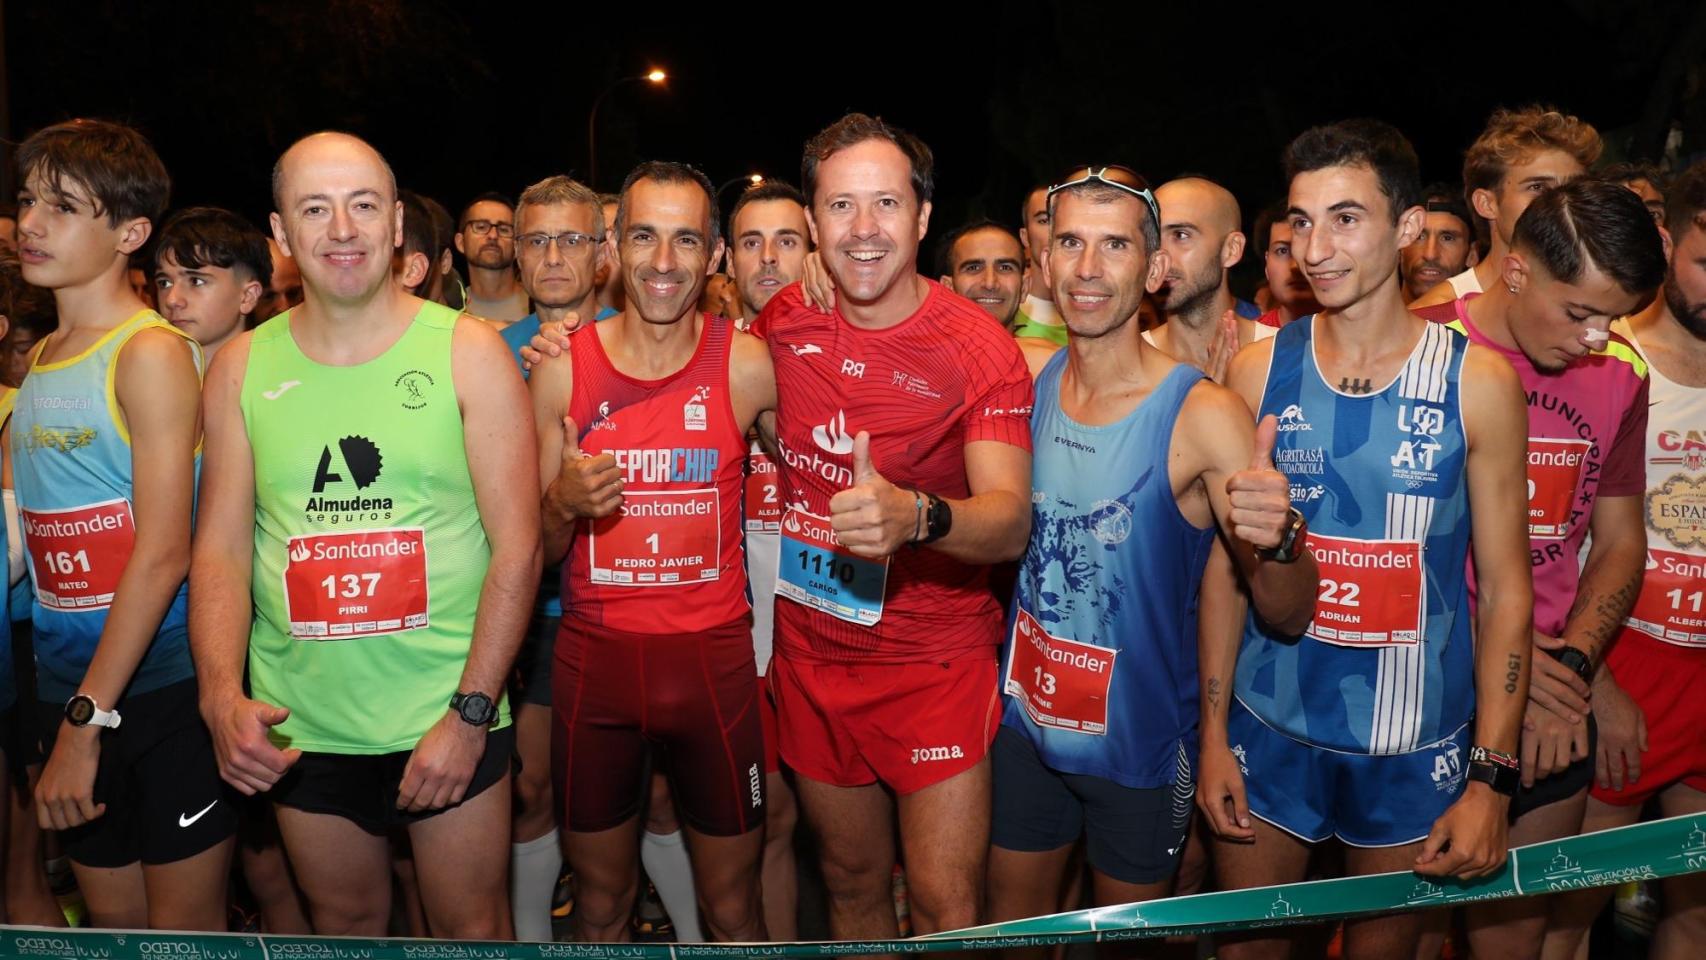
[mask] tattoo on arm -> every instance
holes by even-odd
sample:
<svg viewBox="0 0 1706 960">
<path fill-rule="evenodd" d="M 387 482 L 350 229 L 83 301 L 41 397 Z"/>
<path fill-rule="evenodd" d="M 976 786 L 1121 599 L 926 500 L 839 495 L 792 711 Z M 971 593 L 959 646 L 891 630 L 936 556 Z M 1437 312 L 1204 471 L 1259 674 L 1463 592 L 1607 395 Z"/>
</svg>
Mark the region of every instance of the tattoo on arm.
<svg viewBox="0 0 1706 960">
<path fill-rule="evenodd" d="M 1522 665 L 1522 655 L 1513 653 L 1508 656 L 1507 667 L 1507 675 L 1505 689 L 1508 694 L 1516 694 Z"/>
<path fill-rule="evenodd" d="M 1218 710 L 1221 698 L 1221 680 L 1217 677 L 1210 677 L 1207 682 L 1207 688 L 1209 703 L 1211 709 Z"/>
<path fill-rule="evenodd" d="M 1576 632 L 1575 636 L 1583 642 L 1587 656 L 1597 662 L 1599 652 L 1610 638 L 1616 635 L 1629 611 L 1639 590 L 1641 581 L 1639 577 L 1606 594 L 1595 597 L 1584 592 L 1579 593 L 1567 617 L 1567 622 L 1573 626 L 1579 615 L 1587 613 L 1591 603 L 1593 619 Z"/>
</svg>

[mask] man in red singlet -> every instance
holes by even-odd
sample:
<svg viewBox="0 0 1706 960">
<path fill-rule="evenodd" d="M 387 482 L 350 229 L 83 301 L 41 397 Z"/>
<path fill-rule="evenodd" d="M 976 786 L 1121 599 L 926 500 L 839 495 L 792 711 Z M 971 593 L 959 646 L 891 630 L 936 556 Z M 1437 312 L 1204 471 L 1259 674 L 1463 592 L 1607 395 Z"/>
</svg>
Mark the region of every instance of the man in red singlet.
<svg viewBox="0 0 1706 960">
<path fill-rule="evenodd" d="M 931 213 L 932 154 L 918 139 L 868 115 L 849 114 L 807 142 L 802 173 L 812 235 L 835 288 L 836 309 L 826 314 L 806 304 L 797 285 L 775 294 L 757 320 L 774 360 L 780 409 L 776 427 L 783 512 L 771 681 L 780 716 L 782 758 L 797 774 L 801 803 L 820 840 L 833 935 L 843 939 L 895 936 L 896 922 L 890 892 L 896 802 L 914 929 L 924 934 L 977 921 L 989 836 L 990 776 L 986 755 L 1000 717 L 995 667 L 1004 614 L 987 585 L 986 565 L 1020 557 L 1029 535 L 1031 378 L 1014 340 L 976 304 L 917 274 L 914 261 Z"/>
<path fill-rule="evenodd" d="M 715 940 L 763 940 L 759 871 L 762 848 L 764 760 L 742 542 L 745 439 L 759 414 L 777 405 L 771 361 L 761 343 L 695 308 L 722 252 L 714 190 L 703 174 L 686 165 L 656 162 L 638 166 L 624 185 L 615 222 L 626 310 L 601 324 L 581 326 L 570 338 L 568 353 L 537 366 L 530 381 L 541 453 L 547 563 L 568 558 L 563 587 L 564 609 L 553 672 L 553 771 L 568 833 L 565 851 L 577 878 L 576 935 L 582 942 L 624 939 L 638 882 L 637 855 L 649 752 L 667 774 L 684 819 L 706 931 Z"/>
</svg>

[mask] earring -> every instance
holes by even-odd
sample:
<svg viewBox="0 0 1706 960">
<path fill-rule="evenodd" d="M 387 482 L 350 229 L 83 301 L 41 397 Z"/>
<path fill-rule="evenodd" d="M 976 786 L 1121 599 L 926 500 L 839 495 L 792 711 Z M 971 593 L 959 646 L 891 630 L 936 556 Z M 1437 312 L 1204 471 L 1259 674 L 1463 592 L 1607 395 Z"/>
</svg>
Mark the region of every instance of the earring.
<svg viewBox="0 0 1706 960">
<path fill-rule="evenodd" d="M 1509 285 L 1508 289 L 1510 293 L 1514 294 L 1518 293 L 1518 288 L 1514 285 Z"/>
</svg>

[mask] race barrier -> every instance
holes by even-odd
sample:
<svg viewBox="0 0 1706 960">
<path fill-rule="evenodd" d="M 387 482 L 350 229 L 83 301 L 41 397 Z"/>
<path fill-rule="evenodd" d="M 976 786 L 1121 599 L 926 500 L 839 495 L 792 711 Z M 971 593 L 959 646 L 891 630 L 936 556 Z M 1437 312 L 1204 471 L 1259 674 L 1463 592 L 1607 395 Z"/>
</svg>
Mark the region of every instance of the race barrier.
<svg viewBox="0 0 1706 960">
<path fill-rule="evenodd" d="M 698 958 L 823 957 L 951 952 L 1123 940 L 1273 927 L 1572 890 L 1663 878 L 1706 869 L 1706 816 L 1682 816 L 1513 849 L 1505 867 L 1495 875 L 1472 882 L 1424 879 L 1410 872 L 1332 879 L 1181 897 L 1011 921 L 902 940 L 724 944 L 622 944 L 522 943 L 281 936 L 244 934 L 177 934 L 100 930 L 0 927 L 0 957 L 117 960 L 124 957 L 175 960 L 422 960 L 573 958 L 584 960 L 691 960 Z"/>
</svg>

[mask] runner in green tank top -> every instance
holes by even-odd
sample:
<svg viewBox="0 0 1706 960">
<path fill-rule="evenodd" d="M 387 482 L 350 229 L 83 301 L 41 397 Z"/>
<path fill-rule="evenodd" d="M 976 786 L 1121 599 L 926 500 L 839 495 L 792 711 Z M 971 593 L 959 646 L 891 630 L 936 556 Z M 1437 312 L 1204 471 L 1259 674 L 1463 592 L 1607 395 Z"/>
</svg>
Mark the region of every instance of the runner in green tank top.
<svg viewBox="0 0 1706 960">
<path fill-rule="evenodd" d="M 413 843 L 421 895 L 434 934 L 459 939 L 507 939 L 511 934 L 506 882 L 513 736 L 503 688 L 529 617 L 540 562 L 537 472 L 527 394 L 503 340 L 483 323 L 405 294 L 392 276 L 392 253 L 401 239 L 401 209 L 389 167 L 371 147 L 352 136 L 312 135 L 288 149 L 275 170 L 272 232 L 303 273 L 305 303 L 226 346 L 209 373 L 201 512 L 192 571 L 191 638 L 223 777 L 245 793 L 268 792 L 317 933 L 384 936 L 390 911 L 389 831 L 406 826 Z M 252 691 L 242 689 L 245 661 Z"/>
</svg>

